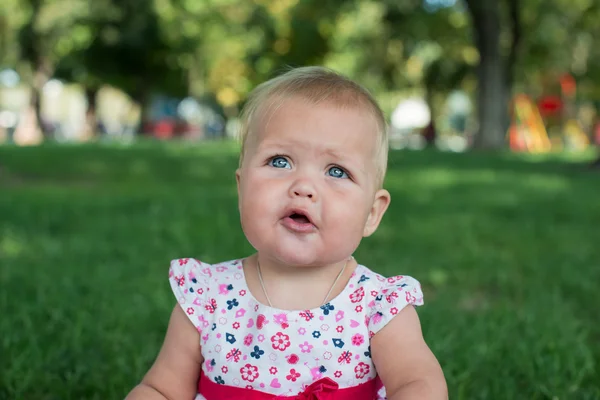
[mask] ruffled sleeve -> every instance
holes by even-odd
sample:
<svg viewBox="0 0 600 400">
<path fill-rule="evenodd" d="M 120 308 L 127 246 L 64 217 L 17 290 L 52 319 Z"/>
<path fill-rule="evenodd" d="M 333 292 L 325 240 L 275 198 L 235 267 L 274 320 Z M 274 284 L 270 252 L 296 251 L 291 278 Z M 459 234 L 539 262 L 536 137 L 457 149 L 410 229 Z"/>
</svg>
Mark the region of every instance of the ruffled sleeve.
<svg viewBox="0 0 600 400">
<path fill-rule="evenodd" d="M 396 276 L 388 278 L 382 283 L 373 300 L 368 304 L 369 308 L 369 312 L 367 320 L 367 325 L 371 334 L 375 334 L 390 322 L 394 316 L 398 314 L 402 309 L 409 305 L 418 306 L 423 305 L 423 295 L 420 284 L 416 279 L 408 276 Z"/>
<path fill-rule="evenodd" d="M 209 289 L 209 280 L 211 272 L 210 265 L 202 263 L 192 258 L 183 258 L 171 260 L 169 271 L 169 281 L 173 292 L 179 304 L 195 327 L 200 331 L 208 326 L 208 322 L 204 317 L 204 311 L 207 305 L 207 293 Z"/>
</svg>

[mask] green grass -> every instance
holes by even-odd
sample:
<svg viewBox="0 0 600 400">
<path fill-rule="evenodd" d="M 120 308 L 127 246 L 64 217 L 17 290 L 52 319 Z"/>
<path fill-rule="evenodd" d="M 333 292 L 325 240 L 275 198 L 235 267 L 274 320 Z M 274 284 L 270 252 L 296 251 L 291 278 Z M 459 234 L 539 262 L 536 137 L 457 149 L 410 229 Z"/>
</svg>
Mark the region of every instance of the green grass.
<svg viewBox="0 0 600 400">
<path fill-rule="evenodd" d="M 200 146 L 141 144 L 130 147 L 113 145 L 45 146 L 34 148 L 0 147 L 0 399 L 120 399 L 142 377 L 158 351 L 174 301 L 167 283 L 167 263 L 175 257 L 192 256 L 211 262 L 245 256 L 251 251 L 239 227 L 233 171 L 237 164 L 234 146 L 217 143 Z M 444 368 L 452 399 L 600 399 L 600 326 L 598 322 L 600 298 L 600 173 L 588 170 L 570 156 L 530 157 L 486 154 L 392 153 L 387 185 L 394 201 L 379 231 L 361 245 L 356 259 L 384 274 L 411 274 L 423 283 L 427 304 L 419 309 L 426 338 Z"/>
</svg>

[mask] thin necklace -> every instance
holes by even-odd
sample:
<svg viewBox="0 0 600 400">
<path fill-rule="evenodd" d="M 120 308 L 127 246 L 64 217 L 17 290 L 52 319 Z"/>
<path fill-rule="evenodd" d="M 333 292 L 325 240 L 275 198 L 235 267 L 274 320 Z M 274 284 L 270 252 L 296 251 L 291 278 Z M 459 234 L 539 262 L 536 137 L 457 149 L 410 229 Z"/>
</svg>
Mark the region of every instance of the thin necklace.
<svg viewBox="0 0 600 400">
<path fill-rule="evenodd" d="M 333 290 L 344 272 L 349 260 L 353 258 L 351 255 L 346 261 L 343 267 L 337 276 L 328 292 L 323 301 L 323 305 L 327 304 L 327 301 Z M 270 307 L 273 307 L 265 287 L 262 276 L 260 264 L 257 257 L 257 271 L 262 290 L 265 296 Z"/>
</svg>

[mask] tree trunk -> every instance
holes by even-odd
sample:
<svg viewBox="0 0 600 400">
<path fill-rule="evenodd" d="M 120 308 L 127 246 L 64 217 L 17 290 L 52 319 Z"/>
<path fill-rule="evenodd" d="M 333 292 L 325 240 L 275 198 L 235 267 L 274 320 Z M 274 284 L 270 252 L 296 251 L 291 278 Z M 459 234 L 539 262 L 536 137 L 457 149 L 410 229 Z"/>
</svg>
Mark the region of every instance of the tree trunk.
<svg viewBox="0 0 600 400">
<path fill-rule="evenodd" d="M 21 145 L 29 145 L 38 144 L 44 140 L 49 134 L 48 125 L 44 123 L 41 112 L 41 101 L 42 91 L 44 86 L 48 80 L 48 76 L 45 72 L 45 67 L 41 64 L 36 66 L 36 70 L 32 84 L 29 103 L 27 109 L 23 113 L 17 126 L 14 133 L 14 143 Z"/>
<path fill-rule="evenodd" d="M 474 144 L 477 149 L 499 149 L 505 147 L 508 116 L 508 106 L 510 91 L 506 65 L 501 54 L 500 43 L 501 25 L 500 8 L 497 0 L 466 0 L 470 12 L 475 40 L 480 56 L 480 63 L 478 69 L 478 109 L 479 131 L 475 138 Z"/>
<path fill-rule="evenodd" d="M 96 87 L 85 87 L 85 93 L 87 104 L 85 123 L 83 130 L 81 139 L 86 141 L 96 136 L 97 132 L 98 124 L 96 111 L 97 107 L 96 96 L 97 98 L 98 88 Z"/>
</svg>

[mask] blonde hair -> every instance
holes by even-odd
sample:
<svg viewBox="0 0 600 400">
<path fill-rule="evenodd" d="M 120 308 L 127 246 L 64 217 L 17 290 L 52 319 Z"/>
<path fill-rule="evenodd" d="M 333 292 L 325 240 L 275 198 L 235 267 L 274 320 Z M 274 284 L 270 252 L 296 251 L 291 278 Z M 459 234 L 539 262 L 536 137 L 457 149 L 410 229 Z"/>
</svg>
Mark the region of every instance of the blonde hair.
<svg viewBox="0 0 600 400">
<path fill-rule="evenodd" d="M 384 114 L 376 101 L 366 88 L 344 76 L 324 67 L 311 66 L 292 69 L 257 86 L 250 94 L 241 114 L 239 137 L 241 142 L 240 163 L 241 167 L 247 141 L 253 121 L 265 107 L 280 106 L 283 100 L 292 97 L 299 97 L 315 105 L 325 101 L 340 107 L 347 108 L 355 107 L 363 109 L 374 118 L 378 131 L 378 150 L 376 156 L 378 179 L 377 185 L 381 187 L 387 169 L 388 143 L 387 125 Z"/>
</svg>

